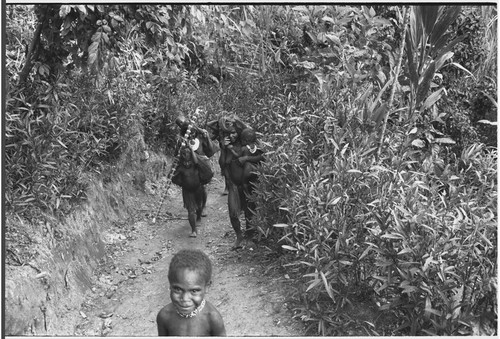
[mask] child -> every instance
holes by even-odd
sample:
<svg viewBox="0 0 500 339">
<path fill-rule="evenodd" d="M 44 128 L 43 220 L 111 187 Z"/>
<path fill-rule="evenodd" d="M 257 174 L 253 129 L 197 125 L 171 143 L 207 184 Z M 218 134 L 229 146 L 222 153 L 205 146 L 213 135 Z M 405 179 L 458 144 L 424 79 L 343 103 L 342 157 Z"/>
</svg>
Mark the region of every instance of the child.
<svg viewBox="0 0 500 339">
<path fill-rule="evenodd" d="M 203 186 L 200 181 L 199 171 L 200 163 L 196 154 L 192 148 L 185 145 L 180 149 L 179 160 L 179 164 L 172 178 L 172 182 L 182 188 L 182 194 L 184 206 L 188 212 L 188 220 L 191 227 L 191 232 L 190 237 L 197 237 L 197 222 L 201 221 L 202 212 L 204 207 L 206 204 L 207 195 L 204 184 Z"/>
<path fill-rule="evenodd" d="M 205 296 L 211 283 L 211 276 L 212 268 L 210 260 L 206 254 L 199 250 L 191 250 L 185 249 L 179 251 L 172 259 L 169 267 L 168 278 L 170 286 L 170 293 L 171 303 L 162 308 L 157 316 L 158 336 L 226 336 L 225 326 L 222 317 L 216 308 L 209 302 L 205 300 Z"/>
<path fill-rule="evenodd" d="M 257 179 L 257 174 L 255 173 L 256 167 L 264 158 L 264 152 L 257 147 L 257 140 L 255 131 L 250 128 L 245 128 L 241 133 L 240 137 L 241 141 L 241 147 L 230 145 L 229 149 L 234 154 L 233 162 L 243 168 L 242 171 L 234 167 L 233 166 L 232 172 L 239 176 L 240 180 L 233 178 L 233 180 L 237 184 L 241 183 L 243 186 L 246 193 L 251 195 L 252 189 L 252 185 Z"/>
</svg>

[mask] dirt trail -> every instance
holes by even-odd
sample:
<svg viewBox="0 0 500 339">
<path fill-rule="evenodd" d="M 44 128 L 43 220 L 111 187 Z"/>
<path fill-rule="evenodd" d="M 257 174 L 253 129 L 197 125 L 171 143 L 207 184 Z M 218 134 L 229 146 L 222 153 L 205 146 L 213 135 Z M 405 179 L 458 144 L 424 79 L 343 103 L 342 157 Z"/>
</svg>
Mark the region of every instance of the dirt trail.
<svg viewBox="0 0 500 339">
<path fill-rule="evenodd" d="M 156 212 L 160 194 L 150 194 L 131 198 L 135 217 L 129 222 L 114 225 L 105 236 L 107 244 L 107 254 L 95 279 L 95 284 L 79 311 L 80 323 L 75 327 L 74 336 L 157 336 L 156 319 L 157 311 L 170 302 L 168 291 L 167 270 L 172 255 L 181 248 L 199 248 L 206 252 L 213 261 L 213 283 L 206 298 L 215 305 L 223 316 L 228 336 L 299 336 L 304 334 L 302 324 L 292 320 L 281 287 L 285 277 L 274 272 L 269 273 L 256 259 L 259 251 L 259 256 L 266 255 L 265 250 L 249 242 L 242 250 L 230 251 L 235 237 L 229 222 L 227 207 L 227 196 L 222 196 L 223 184 L 221 179 L 216 176 L 208 186 L 207 216 L 202 219 L 198 238 L 189 238 L 189 227 L 186 210 L 182 207 L 181 189 L 172 184 L 159 217 L 154 225 L 149 214 Z"/>
</svg>

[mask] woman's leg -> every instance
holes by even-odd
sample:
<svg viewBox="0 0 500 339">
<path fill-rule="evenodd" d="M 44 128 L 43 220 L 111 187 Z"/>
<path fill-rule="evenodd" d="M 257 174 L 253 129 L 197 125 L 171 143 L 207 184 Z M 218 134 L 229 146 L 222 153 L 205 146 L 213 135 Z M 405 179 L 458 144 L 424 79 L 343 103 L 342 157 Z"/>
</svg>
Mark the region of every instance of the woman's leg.
<svg viewBox="0 0 500 339">
<path fill-rule="evenodd" d="M 197 221 L 201 221 L 201 217 L 204 216 L 206 216 L 206 213 L 203 213 L 206 205 L 207 199 L 207 193 L 206 188 L 204 185 L 200 187 L 199 194 L 199 201 L 197 201 L 197 207 L 198 205 L 197 214 Z"/>
<path fill-rule="evenodd" d="M 236 235 L 236 240 L 232 248 L 233 249 L 239 248 L 243 240 L 243 236 L 241 228 L 241 224 L 239 218 L 241 211 L 241 203 L 239 191 L 237 186 L 230 181 L 229 180 L 228 195 L 228 204 L 229 216 L 231 224 Z"/>
<path fill-rule="evenodd" d="M 191 232 L 190 237 L 196 237 L 197 235 L 196 216 L 197 218 L 197 199 L 196 197 L 198 192 L 190 192 L 186 190 L 183 187 L 182 191 L 184 206 L 187 210 L 188 214 L 188 221 L 191 228 Z"/>
</svg>

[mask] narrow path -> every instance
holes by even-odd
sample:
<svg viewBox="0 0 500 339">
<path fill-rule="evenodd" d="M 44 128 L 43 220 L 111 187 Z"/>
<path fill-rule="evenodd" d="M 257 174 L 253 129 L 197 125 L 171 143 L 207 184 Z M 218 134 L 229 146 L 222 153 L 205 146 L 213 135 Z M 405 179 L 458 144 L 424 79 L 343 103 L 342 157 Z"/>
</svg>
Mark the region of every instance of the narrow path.
<svg viewBox="0 0 500 339">
<path fill-rule="evenodd" d="M 151 194 L 133 198 L 131 202 L 135 212 L 135 220 L 115 225 L 106 235 L 107 255 L 101 266 L 94 285 L 80 311 L 81 320 L 73 334 L 80 336 L 156 336 L 156 313 L 169 302 L 167 271 L 171 256 L 181 248 L 198 248 L 206 252 L 212 260 L 214 268 L 212 285 L 206 297 L 218 308 L 224 319 L 228 336 L 299 336 L 304 334 L 302 325 L 293 320 L 280 285 L 287 278 L 268 271 L 257 259 L 266 254 L 264 250 L 251 243 L 241 250 L 235 251 L 229 250 L 235 238 L 229 222 L 227 207 L 227 196 L 222 196 L 223 184 L 220 178 L 215 176 L 208 188 L 207 216 L 202 219 L 198 238 L 189 238 L 189 227 L 186 211 L 183 207 L 180 188 L 172 186 L 162 208 L 162 212 L 154 225 L 151 221 L 150 214 L 155 212 L 160 196 Z"/>
</svg>

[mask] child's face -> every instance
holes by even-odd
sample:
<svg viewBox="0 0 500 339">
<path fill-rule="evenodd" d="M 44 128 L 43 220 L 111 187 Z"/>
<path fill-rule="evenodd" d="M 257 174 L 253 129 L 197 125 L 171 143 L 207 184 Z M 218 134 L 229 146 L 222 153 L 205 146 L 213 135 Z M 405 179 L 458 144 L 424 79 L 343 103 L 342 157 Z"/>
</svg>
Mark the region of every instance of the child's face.
<svg viewBox="0 0 500 339">
<path fill-rule="evenodd" d="M 183 269 L 174 273 L 170 280 L 170 295 L 172 302 L 177 310 L 181 313 L 186 314 L 195 310 L 202 302 L 208 289 L 208 283 L 202 275 L 197 270 Z"/>
</svg>

